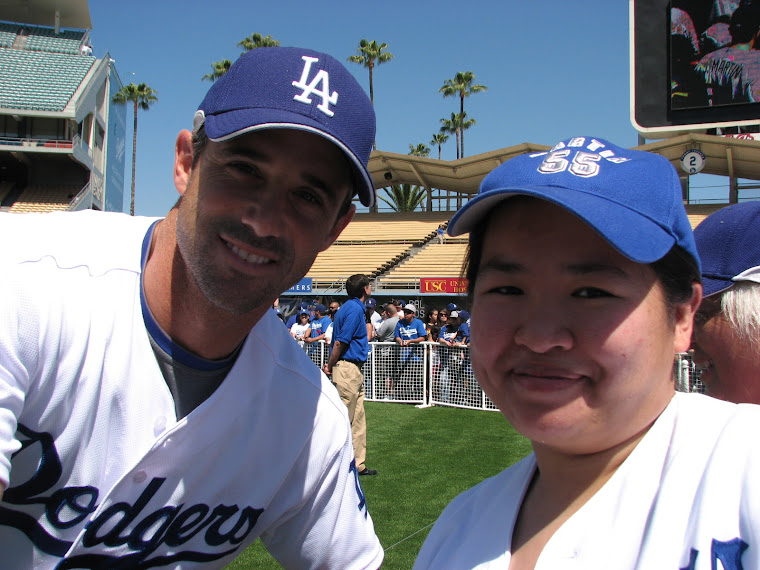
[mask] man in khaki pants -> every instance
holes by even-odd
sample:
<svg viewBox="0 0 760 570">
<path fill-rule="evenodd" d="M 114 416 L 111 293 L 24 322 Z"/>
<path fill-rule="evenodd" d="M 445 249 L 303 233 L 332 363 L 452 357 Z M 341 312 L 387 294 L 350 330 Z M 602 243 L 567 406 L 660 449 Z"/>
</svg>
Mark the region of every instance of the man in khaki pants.
<svg viewBox="0 0 760 570">
<path fill-rule="evenodd" d="M 366 468 L 366 421 L 364 407 L 364 396 L 362 368 L 368 357 L 369 348 L 366 321 L 365 302 L 372 292 L 369 278 L 363 274 L 356 274 L 349 277 L 346 282 L 346 289 L 349 299 L 334 316 L 332 338 L 332 351 L 329 359 L 324 368 L 324 372 L 329 376 L 336 387 L 344 404 L 346 404 L 351 425 L 356 466 L 359 475 L 376 475 L 378 471 Z"/>
</svg>

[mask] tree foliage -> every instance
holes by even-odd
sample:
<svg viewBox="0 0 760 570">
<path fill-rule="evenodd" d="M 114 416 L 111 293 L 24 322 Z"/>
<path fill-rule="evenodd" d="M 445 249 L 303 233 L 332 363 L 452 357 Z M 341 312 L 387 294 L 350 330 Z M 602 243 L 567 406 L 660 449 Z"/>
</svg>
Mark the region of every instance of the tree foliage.
<svg viewBox="0 0 760 570">
<path fill-rule="evenodd" d="M 423 143 L 418 143 L 416 146 L 410 143 L 409 146 L 410 151 L 409 155 L 424 157 L 429 157 L 431 150 L 428 146 Z"/>
<path fill-rule="evenodd" d="M 386 195 L 377 197 L 390 206 L 395 212 L 410 212 L 414 211 L 423 204 L 425 197 L 425 189 L 418 186 L 405 183 L 382 188 Z"/>
<path fill-rule="evenodd" d="M 259 33 L 254 33 L 240 41 L 237 45 L 242 48 L 245 53 L 253 49 L 265 47 L 280 47 L 280 41 L 276 40 L 270 35 L 263 36 Z"/>
<path fill-rule="evenodd" d="M 225 59 L 220 61 L 212 63 L 212 72 L 203 76 L 201 80 L 207 80 L 213 82 L 223 76 L 230 68 L 232 64 L 232 60 Z"/>
<path fill-rule="evenodd" d="M 280 46 L 280 42 L 276 40 L 270 35 L 262 36 L 262 34 L 256 32 L 246 37 L 236 45 L 241 47 L 244 53 L 256 48 L 271 47 L 276 47 Z M 213 82 L 222 77 L 231 67 L 233 61 L 226 59 L 212 63 L 212 72 L 203 76 L 200 80 L 207 80 Z"/>
</svg>

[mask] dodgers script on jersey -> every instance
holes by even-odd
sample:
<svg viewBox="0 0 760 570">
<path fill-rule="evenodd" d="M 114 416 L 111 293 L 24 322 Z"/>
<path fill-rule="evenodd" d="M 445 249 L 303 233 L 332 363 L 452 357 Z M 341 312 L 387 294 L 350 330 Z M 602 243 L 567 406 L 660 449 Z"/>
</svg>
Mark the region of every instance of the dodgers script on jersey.
<svg viewBox="0 0 760 570">
<path fill-rule="evenodd" d="M 756 436 L 760 431 L 760 406 L 730 404 L 701 395 L 679 393 L 611 479 L 552 536 L 537 561 L 536 570 L 576 569 L 581 570 L 623 569 L 747 570 L 760 568 L 760 449 Z M 424 544 L 414 568 L 509 568 L 511 538 L 520 504 L 537 467 L 532 454 L 514 466 L 462 493 L 447 506 Z"/>
<path fill-rule="evenodd" d="M 0 442 L 0 480 L 7 488 L 0 503 L 0 546 L 3 568 L 217 568 L 226 565 L 259 536 L 283 567 L 377 568 L 383 558 L 356 472 L 346 411 L 335 390 L 290 337 L 275 314 L 269 310 L 248 335 L 228 376 L 211 396 L 184 418 L 176 419 L 172 396 L 158 367 L 145 327 L 141 306 L 141 245 L 153 219 L 89 211 L 80 213 L 0 215 L 0 240 L 15 244 L 0 256 Z"/>
</svg>

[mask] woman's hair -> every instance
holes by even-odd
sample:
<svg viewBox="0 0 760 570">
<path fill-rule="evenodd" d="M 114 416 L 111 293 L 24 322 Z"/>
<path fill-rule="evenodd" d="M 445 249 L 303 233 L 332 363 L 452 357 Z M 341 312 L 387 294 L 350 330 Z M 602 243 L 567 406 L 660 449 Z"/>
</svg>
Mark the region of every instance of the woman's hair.
<svg viewBox="0 0 760 570">
<path fill-rule="evenodd" d="M 674 311 L 676 306 L 689 300 L 693 293 L 693 285 L 701 281 L 700 272 L 696 260 L 681 247 L 675 244 L 666 255 L 659 260 L 649 264 L 662 284 L 667 308 L 671 318 L 675 317 Z M 463 264 L 461 276 L 468 280 L 467 291 L 468 302 L 472 304 L 474 291 L 483 250 L 485 237 L 492 213 L 488 214 L 470 233 L 468 246 Z"/>
<path fill-rule="evenodd" d="M 749 346 L 754 348 L 755 356 L 760 356 L 760 284 L 752 282 L 738 282 L 721 294 L 720 302 L 721 310 L 725 318 L 731 325 L 740 339 Z"/>
</svg>

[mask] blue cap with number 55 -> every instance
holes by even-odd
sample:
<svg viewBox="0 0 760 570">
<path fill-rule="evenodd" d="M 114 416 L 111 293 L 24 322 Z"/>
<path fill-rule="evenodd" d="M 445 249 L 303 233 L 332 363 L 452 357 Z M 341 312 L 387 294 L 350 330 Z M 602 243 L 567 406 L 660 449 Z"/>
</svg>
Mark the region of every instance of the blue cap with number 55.
<svg viewBox="0 0 760 570">
<path fill-rule="evenodd" d="M 503 163 L 485 177 L 476 196 L 455 214 L 448 227 L 449 235 L 456 236 L 469 232 L 480 224 L 503 200 L 520 195 L 532 196 L 552 202 L 576 215 L 592 227 L 620 253 L 637 263 L 651 263 L 662 258 L 677 244 L 700 263 L 691 227 L 683 204 L 682 191 L 677 171 L 666 158 L 652 153 L 622 148 L 597 137 L 575 137 L 561 142 L 548 151 L 521 155 Z"/>
</svg>

